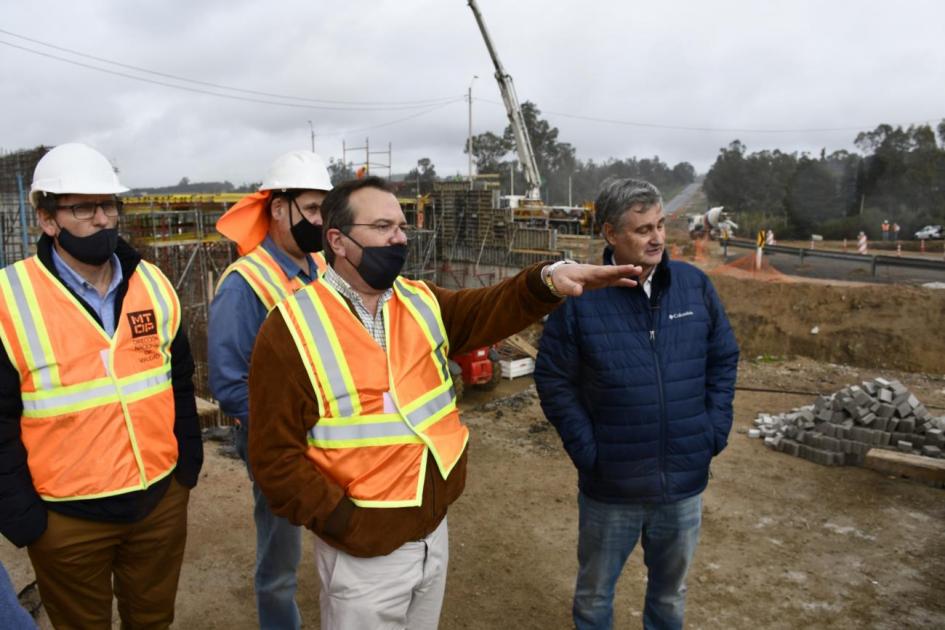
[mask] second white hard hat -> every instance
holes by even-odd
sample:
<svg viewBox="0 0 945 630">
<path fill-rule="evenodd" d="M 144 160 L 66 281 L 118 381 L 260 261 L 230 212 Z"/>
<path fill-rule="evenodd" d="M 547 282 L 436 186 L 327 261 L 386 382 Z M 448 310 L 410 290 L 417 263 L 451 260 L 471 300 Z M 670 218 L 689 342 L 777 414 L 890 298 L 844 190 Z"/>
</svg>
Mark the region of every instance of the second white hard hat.
<svg viewBox="0 0 945 630">
<path fill-rule="evenodd" d="M 286 153 L 275 160 L 270 167 L 259 190 L 282 190 L 297 189 L 330 191 L 332 187 L 330 177 L 324 162 L 321 157 L 310 151 L 299 150 Z"/>
<path fill-rule="evenodd" d="M 45 193 L 60 194 L 117 194 L 130 190 L 121 184 L 113 167 L 106 157 L 90 146 L 80 143 L 66 143 L 53 148 L 40 159 L 34 170 L 30 194 L 30 203 L 36 208 L 41 194 Z"/>
</svg>

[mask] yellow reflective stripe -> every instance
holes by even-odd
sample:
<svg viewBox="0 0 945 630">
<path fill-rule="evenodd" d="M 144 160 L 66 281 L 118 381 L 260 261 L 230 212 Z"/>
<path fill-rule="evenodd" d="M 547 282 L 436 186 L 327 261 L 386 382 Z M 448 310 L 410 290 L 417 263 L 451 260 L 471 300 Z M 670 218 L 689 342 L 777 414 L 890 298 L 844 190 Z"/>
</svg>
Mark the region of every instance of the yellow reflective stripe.
<svg viewBox="0 0 945 630">
<path fill-rule="evenodd" d="M 376 414 L 374 415 L 336 419 L 332 422 L 319 420 L 309 431 L 308 444 L 322 448 L 337 448 L 359 446 L 418 443 L 423 441 L 403 420 L 399 414 Z"/>
<path fill-rule="evenodd" d="M 133 425 L 131 421 L 131 414 L 128 408 L 128 403 L 123 397 L 119 396 L 119 400 L 121 407 L 134 458 L 138 467 L 142 488 L 148 488 L 148 481 L 146 477 L 145 468 Z M 115 353 L 110 351 L 108 358 L 109 358 L 108 373 L 112 375 L 112 379 L 117 389 L 119 385 L 118 379 L 114 377 L 115 371 L 114 360 L 115 362 Z"/>
<path fill-rule="evenodd" d="M 404 415 L 412 426 L 420 433 L 456 408 L 455 401 L 455 394 L 451 383 L 445 383 L 413 403 L 409 407 L 417 407 L 410 411 L 404 410 Z"/>
<path fill-rule="evenodd" d="M 78 384 L 46 390 L 22 393 L 23 416 L 34 418 L 50 417 L 73 412 L 77 412 L 116 402 L 123 396 L 130 402 L 138 401 L 160 392 L 172 386 L 171 373 L 166 365 L 118 380 L 120 390 L 116 388 L 115 381 L 108 377 L 96 379 Z"/>
<path fill-rule="evenodd" d="M 61 384 L 57 365 L 49 342 L 49 338 L 27 270 L 28 261 L 22 261 L 3 269 L 3 284 L 4 296 L 10 307 L 10 314 L 20 342 L 20 347 L 28 365 L 26 367 L 38 378 L 34 378 L 34 386 L 38 388 L 45 387 L 54 387 Z"/>
<path fill-rule="evenodd" d="M 280 276 L 284 276 L 274 260 L 266 251 L 260 248 L 245 257 L 237 270 L 253 285 L 254 280 L 257 284 L 264 285 L 275 299 L 275 303 L 269 304 L 255 287 L 253 287 L 257 295 L 267 308 L 267 310 L 271 310 L 280 302 L 286 299 L 292 292 L 287 287 L 281 277 L 276 276 L 276 268 Z"/>
<path fill-rule="evenodd" d="M 40 495 L 41 499 L 50 502 L 57 502 L 105 498 L 123 494 L 144 489 L 164 479 L 176 469 L 177 464 L 175 462 L 168 470 L 158 475 L 143 485 L 138 484 L 112 491 L 93 494 L 64 497 L 53 497 L 46 495 Z"/>
<path fill-rule="evenodd" d="M 427 462 L 427 451 L 425 449 L 421 456 L 421 466 L 418 477 L 417 486 L 414 492 L 414 498 L 403 500 L 384 501 L 378 500 L 367 500 L 357 499 L 349 495 L 349 499 L 359 507 L 372 508 L 416 507 L 422 504 L 423 495 L 422 490 L 426 474 Z"/>
<path fill-rule="evenodd" d="M 173 307 L 175 300 L 174 296 L 168 294 L 168 287 L 164 285 L 149 264 L 142 260 L 139 264 L 136 272 L 140 272 L 143 287 L 149 296 L 151 304 L 155 307 L 157 319 L 159 339 L 166 343 L 158 343 L 166 365 L 171 362 L 170 349 L 170 344 L 179 326 L 179 320 L 173 317 L 174 312 Z M 118 340 L 118 335 L 115 335 L 112 345 Z M 174 328 L 173 334 L 171 330 L 172 324 Z M 110 358 L 110 363 L 114 362 Z"/>
<path fill-rule="evenodd" d="M 338 340 L 338 336 L 321 300 L 315 292 L 315 288 L 311 285 L 305 289 L 298 292 L 289 300 L 295 312 L 300 315 L 298 321 L 304 324 L 301 331 L 313 352 L 309 353 L 315 361 L 314 367 L 319 376 L 319 381 L 329 392 L 330 415 L 337 417 L 357 416 L 361 414 L 362 407 L 346 358 Z M 338 300 L 345 309 L 342 298 L 336 296 L 329 287 L 325 287 L 331 296 Z"/>
<path fill-rule="evenodd" d="M 410 286 L 402 278 L 398 278 L 395 285 L 402 302 L 423 330 L 435 357 L 440 366 L 440 372 L 443 382 L 451 382 L 447 360 L 449 345 L 442 319 L 439 314 L 439 305 L 422 290 Z"/>
<path fill-rule="evenodd" d="M 308 356 L 313 352 L 308 339 L 303 337 L 300 328 L 304 319 L 299 311 L 296 300 L 289 299 L 280 303 L 277 308 L 290 333 L 307 373 L 315 395 L 320 418 L 325 418 L 327 414 L 326 406 L 320 390 L 317 384 L 317 379 L 314 372 L 314 368 Z M 309 351 L 304 351 L 303 348 L 309 348 Z M 315 354 L 318 361 L 317 353 Z"/>
</svg>

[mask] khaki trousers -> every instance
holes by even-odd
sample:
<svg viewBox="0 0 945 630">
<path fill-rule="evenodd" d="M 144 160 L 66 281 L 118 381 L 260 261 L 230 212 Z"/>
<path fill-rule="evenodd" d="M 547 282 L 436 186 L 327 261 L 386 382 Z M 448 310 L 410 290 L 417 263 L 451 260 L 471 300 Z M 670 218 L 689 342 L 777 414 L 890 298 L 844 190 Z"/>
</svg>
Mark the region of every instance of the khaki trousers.
<svg viewBox="0 0 945 630">
<path fill-rule="evenodd" d="M 174 618 L 174 607 L 179 575 L 186 541 L 188 490 L 172 479 L 165 495 L 152 512 L 142 520 L 132 523 L 111 523 L 75 518 L 48 511 L 48 525 L 45 533 L 27 549 L 36 575 L 42 601 L 55 629 L 111 630 L 113 585 L 123 629 L 168 629 Z"/>
<path fill-rule="evenodd" d="M 439 526 L 422 540 L 406 543 L 388 555 L 368 558 L 355 557 L 331 546 L 315 536 L 316 562 L 321 585 L 320 596 L 321 630 L 369 629 L 374 630 L 437 630 L 445 589 L 449 554 L 447 521 L 445 517 Z"/>
</svg>

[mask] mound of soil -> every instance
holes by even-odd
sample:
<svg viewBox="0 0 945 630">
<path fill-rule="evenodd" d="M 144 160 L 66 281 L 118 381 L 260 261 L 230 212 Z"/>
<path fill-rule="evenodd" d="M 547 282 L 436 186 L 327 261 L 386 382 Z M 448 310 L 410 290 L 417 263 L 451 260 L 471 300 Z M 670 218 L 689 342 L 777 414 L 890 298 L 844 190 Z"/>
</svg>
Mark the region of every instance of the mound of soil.
<svg viewBox="0 0 945 630">
<path fill-rule="evenodd" d="M 795 282 L 789 283 L 753 280 L 713 275 L 713 282 L 721 297 L 745 357 L 777 355 L 798 355 L 829 362 L 876 368 L 890 368 L 914 372 L 943 373 L 945 367 L 945 292 L 898 285 L 870 285 L 858 286 Z"/>
</svg>

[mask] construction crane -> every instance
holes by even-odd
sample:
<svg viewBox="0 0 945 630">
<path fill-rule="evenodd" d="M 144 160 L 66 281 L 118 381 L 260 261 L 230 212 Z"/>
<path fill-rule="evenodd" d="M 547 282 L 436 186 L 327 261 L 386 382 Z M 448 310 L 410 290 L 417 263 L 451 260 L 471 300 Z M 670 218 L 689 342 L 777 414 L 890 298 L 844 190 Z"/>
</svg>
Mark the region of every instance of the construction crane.
<svg viewBox="0 0 945 630">
<path fill-rule="evenodd" d="M 540 176 L 531 143 L 511 76 L 506 72 L 499 59 L 475 0 L 468 0 L 468 4 L 474 15 L 496 70 L 495 74 L 510 123 L 514 134 L 519 161 L 524 171 L 527 185 L 526 200 L 531 201 L 540 201 Z"/>
</svg>

